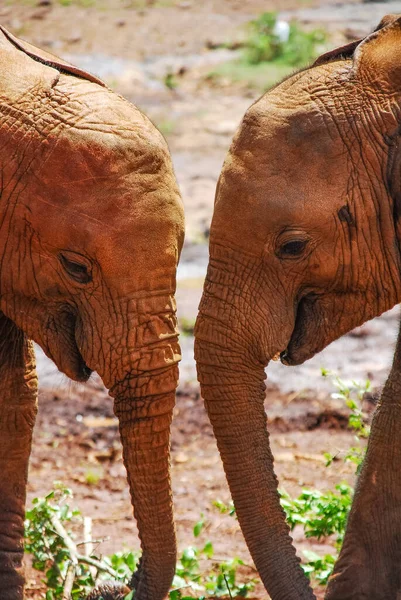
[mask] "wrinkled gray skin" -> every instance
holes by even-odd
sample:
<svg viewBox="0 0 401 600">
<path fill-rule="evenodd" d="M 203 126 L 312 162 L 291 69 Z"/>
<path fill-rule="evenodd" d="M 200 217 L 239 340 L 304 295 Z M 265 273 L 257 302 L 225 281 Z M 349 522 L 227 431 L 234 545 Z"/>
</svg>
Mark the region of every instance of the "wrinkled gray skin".
<svg viewBox="0 0 401 600">
<path fill-rule="evenodd" d="M 175 570 L 176 550 L 169 472 L 169 438 L 180 354 L 177 336 L 174 293 L 177 262 L 182 245 L 184 226 L 182 206 L 166 142 L 144 115 L 93 77 L 17 39 L 0 30 L 0 488 L 0 600 L 22 600 L 24 581 L 22 567 L 25 493 L 32 432 L 36 413 L 37 381 L 32 340 L 38 343 L 64 374 L 78 381 L 86 381 L 93 370 L 99 373 L 114 400 L 115 412 L 118 418 L 129 485 L 143 551 L 140 567 L 130 584 L 139 600 L 161 600 L 167 594 Z M 89 599 L 122 599 L 129 587 L 108 585 L 92 593 Z"/>
<path fill-rule="evenodd" d="M 313 67 L 292 76 L 263 97 L 248 110 L 234 139 L 219 180 L 210 235 L 210 260 L 195 332 L 198 375 L 244 536 L 267 591 L 273 600 L 295 600 L 315 598 L 300 568 L 280 504 L 266 427 L 264 370 L 269 361 L 278 354 L 286 365 L 302 363 L 343 334 L 401 301 L 400 219 L 401 213 L 401 18 L 389 16 L 370 37 L 321 57 Z M 401 597 L 401 344 L 399 340 L 393 367 L 374 418 L 367 456 L 358 484 L 341 555 L 327 589 L 327 600 L 395 600 Z"/>
</svg>

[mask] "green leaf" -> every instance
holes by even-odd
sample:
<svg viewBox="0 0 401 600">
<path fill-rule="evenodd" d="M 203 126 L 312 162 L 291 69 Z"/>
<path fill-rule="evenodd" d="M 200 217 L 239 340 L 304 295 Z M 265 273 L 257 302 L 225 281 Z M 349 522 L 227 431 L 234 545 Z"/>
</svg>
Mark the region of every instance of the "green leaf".
<svg viewBox="0 0 401 600">
<path fill-rule="evenodd" d="M 203 529 L 205 524 L 204 517 L 203 513 L 201 513 L 201 517 L 200 519 L 195 525 L 193 529 L 193 533 L 194 537 L 198 537 Z"/>
<path fill-rule="evenodd" d="M 211 541 L 207 541 L 202 551 L 205 556 L 210 559 L 212 558 L 214 553 L 214 549 L 213 545 Z"/>
</svg>

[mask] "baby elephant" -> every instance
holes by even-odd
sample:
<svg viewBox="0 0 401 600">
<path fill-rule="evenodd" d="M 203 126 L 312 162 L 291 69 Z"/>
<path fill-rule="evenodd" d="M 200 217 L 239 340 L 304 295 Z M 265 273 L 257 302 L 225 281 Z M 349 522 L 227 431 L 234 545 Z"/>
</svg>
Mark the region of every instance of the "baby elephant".
<svg viewBox="0 0 401 600">
<path fill-rule="evenodd" d="M 169 472 L 169 432 L 177 382 L 180 353 L 177 337 L 175 294 L 176 268 L 184 236 L 183 209 L 168 150 L 163 137 L 140 111 L 92 76 L 16 38 L 1 27 L 0 36 L 0 467 L 0 600 L 22 600 L 24 595 L 23 560 L 23 531 L 28 463 L 37 406 L 37 380 L 32 340 L 39 344 L 61 371 L 76 381 L 86 381 L 93 370 L 99 373 L 114 400 L 115 412 L 118 416 L 129 485 L 143 551 L 140 567 L 130 584 L 139 600 L 161 600 L 167 593 L 175 570 L 176 550 Z M 102 597 L 121 599 L 129 588 L 109 585 L 90 594 L 91 600 Z"/>
<path fill-rule="evenodd" d="M 248 110 L 232 144 L 219 181 L 210 236 L 210 261 L 195 332 L 198 374 L 241 526 L 251 553 L 272 600 L 307 600 L 315 598 L 299 565 L 279 501 L 264 412 L 264 368 L 278 354 L 285 365 L 300 364 L 346 332 L 401 302 L 401 17 L 388 16 L 371 36 L 322 56 L 312 67 L 297 73 L 266 94 Z M 327 600 L 394 600 L 401 597 L 401 341 L 400 337 L 391 373 L 373 422 L 367 456 L 360 477 L 340 558 L 328 587 Z"/>
</svg>

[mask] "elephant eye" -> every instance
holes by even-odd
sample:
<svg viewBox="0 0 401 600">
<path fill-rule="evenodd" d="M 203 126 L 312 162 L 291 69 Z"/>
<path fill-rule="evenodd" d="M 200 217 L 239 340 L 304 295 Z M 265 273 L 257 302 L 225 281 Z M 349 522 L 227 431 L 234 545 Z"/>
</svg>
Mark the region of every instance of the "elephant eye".
<svg viewBox="0 0 401 600">
<path fill-rule="evenodd" d="M 286 258 L 297 257 L 301 256 L 305 249 L 307 244 L 307 240 L 293 240 L 285 243 L 280 247 L 279 252 L 279 256 L 282 258 Z"/>
<path fill-rule="evenodd" d="M 85 284 L 92 282 L 92 277 L 91 268 L 89 264 L 83 264 L 87 262 L 84 258 L 78 255 L 71 256 L 71 253 L 68 254 L 64 253 L 59 253 L 59 259 L 64 269 L 70 277 L 72 279 L 78 283 Z"/>
</svg>

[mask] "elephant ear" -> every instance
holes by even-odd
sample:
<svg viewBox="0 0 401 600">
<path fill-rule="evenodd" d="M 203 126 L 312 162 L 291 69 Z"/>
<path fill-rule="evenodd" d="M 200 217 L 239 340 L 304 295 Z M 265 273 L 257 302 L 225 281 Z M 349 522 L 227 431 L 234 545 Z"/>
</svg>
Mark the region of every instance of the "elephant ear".
<svg viewBox="0 0 401 600">
<path fill-rule="evenodd" d="M 354 70 L 359 78 L 364 84 L 372 86 L 374 88 L 379 88 L 381 93 L 392 93 L 401 91 L 401 15 L 387 15 L 381 22 L 381 27 L 378 28 L 359 45 L 354 54 Z"/>
<path fill-rule="evenodd" d="M 106 84 L 96 77 L 45 51 L 34 46 L 27 42 L 16 37 L 0 25 L 0 30 L 13 45 L 34 60 L 47 66 L 52 67 L 61 72 L 73 75 L 90 81 L 106 87 Z"/>
<path fill-rule="evenodd" d="M 323 54 L 316 59 L 312 66 L 315 67 L 334 61 L 352 58 L 355 50 L 364 39 L 360 39 L 339 47 L 329 51 Z"/>
<path fill-rule="evenodd" d="M 318 57 L 312 66 L 315 67 L 334 61 L 356 58 L 358 54 L 356 51 L 366 43 L 377 37 L 377 33 L 384 29 L 386 29 L 400 20 L 400 15 L 389 14 L 383 17 L 379 24 L 375 29 L 373 33 L 364 38 L 356 40 L 327 52 Z"/>
</svg>

